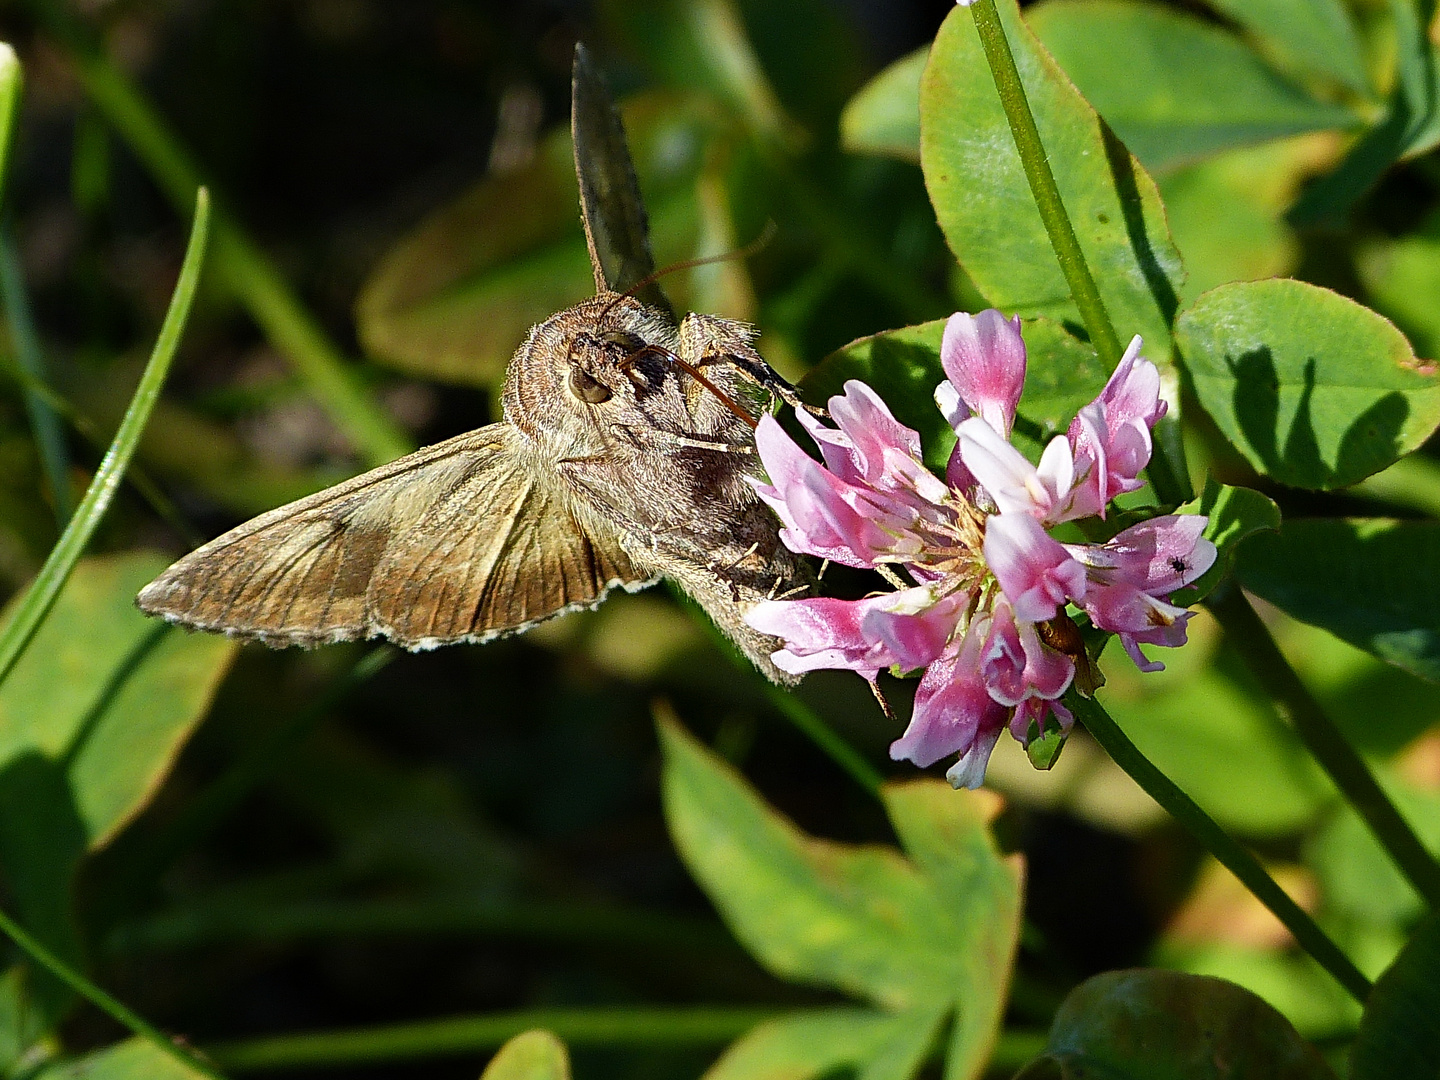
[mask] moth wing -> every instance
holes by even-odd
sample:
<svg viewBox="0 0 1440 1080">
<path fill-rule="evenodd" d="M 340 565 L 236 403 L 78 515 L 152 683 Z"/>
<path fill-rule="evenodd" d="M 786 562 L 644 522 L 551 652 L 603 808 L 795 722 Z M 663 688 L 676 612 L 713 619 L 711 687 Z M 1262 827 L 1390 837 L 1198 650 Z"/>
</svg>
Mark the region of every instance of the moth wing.
<svg viewBox="0 0 1440 1080">
<path fill-rule="evenodd" d="M 312 496 L 257 517 L 182 558 L 141 591 L 136 601 L 142 610 L 188 626 L 256 638 L 273 645 L 310 644 L 383 636 L 414 650 L 457 641 L 481 641 L 526 628 L 552 615 L 598 603 L 612 587 L 638 588 L 650 577 L 635 567 L 614 539 L 578 523 L 558 485 L 532 473 L 520 453 L 521 434 L 509 424 L 500 423 L 439 443 Z"/>
<path fill-rule="evenodd" d="M 597 291 L 627 292 L 655 270 L 648 229 L 648 220 L 622 123 L 600 73 L 583 44 L 576 43 L 572 83 L 572 138 L 582 217 Z M 670 315 L 673 310 L 660 287 L 652 281 L 634 294 L 645 303 Z"/>
</svg>

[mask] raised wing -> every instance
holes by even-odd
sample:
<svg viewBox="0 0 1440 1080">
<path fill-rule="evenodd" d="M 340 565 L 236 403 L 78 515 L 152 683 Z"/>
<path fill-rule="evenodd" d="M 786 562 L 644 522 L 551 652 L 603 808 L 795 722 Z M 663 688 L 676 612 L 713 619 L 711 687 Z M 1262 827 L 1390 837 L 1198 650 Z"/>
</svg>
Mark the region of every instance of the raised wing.
<svg viewBox="0 0 1440 1080">
<path fill-rule="evenodd" d="M 648 221 L 622 123 L 599 72 L 583 44 L 576 43 L 572 87 L 572 136 L 582 215 L 597 291 L 627 292 L 655 270 L 648 229 Z M 668 300 L 657 284 L 652 282 L 634 293 L 642 302 L 674 316 Z"/>
<path fill-rule="evenodd" d="M 579 524 L 556 485 L 532 474 L 519 452 L 520 432 L 502 422 L 439 443 L 312 496 L 254 518 L 176 562 L 138 595 L 141 610 L 192 627 L 259 639 L 273 645 L 306 645 L 381 636 L 414 650 L 460 641 L 477 642 L 520 630 L 564 611 L 595 605 L 614 585 L 634 589 L 650 582 L 610 537 L 599 537 Z"/>
</svg>

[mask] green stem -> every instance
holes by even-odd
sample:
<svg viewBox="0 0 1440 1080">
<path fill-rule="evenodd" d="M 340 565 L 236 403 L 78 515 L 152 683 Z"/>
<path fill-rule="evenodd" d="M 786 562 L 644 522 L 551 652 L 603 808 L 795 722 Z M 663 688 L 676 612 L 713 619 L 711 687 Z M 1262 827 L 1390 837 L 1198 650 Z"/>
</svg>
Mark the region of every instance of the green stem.
<svg viewBox="0 0 1440 1080">
<path fill-rule="evenodd" d="M 863 789 L 872 796 L 879 797 L 884 778 L 862 755 L 791 691 L 766 683 L 766 696 L 775 708 L 810 739 Z M 737 663 L 743 663 L 743 658 L 737 658 Z"/>
<path fill-rule="evenodd" d="M 246 897 L 220 902 L 193 901 L 185 908 L 160 913 L 116 931 L 109 944 L 117 952 L 168 951 L 206 947 L 225 942 L 263 941 L 267 944 L 345 937 L 488 936 L 555 943 L 620 946 L 624 948 L 667 951 L 709 964 L 721 957 L 732 959 L 740 953 L 731 936 L 714 922 L 593 902 L 532 900 L 502 904 L 470 896 L 401 900 L 326 900 L 268 904 Z"/>
<path fill-rule="evenodd" d="M 993 0 L 977 0 L 970 8 L 1031 191 L 1058 261 L 1097 353 L 1112 369 L 1121 359 L 1122 347 L 1086 261 L 1063 202 L 1039 134 L 1009 43 Z"/>
<path fill-rule="evenodd" d="M 171 303 L 148 363 L 114 438 L 77 509 L 17 609 L 0 634 L 0 683 L 9 674 L 46 616 L 110 504 L 132 458 L 164 382 L 181 337 L 200 277 L 210 220 L 208 192 L 202 188 L 197 193 L 191 233 Z"/>
<path fill-rule="evenodd" d="M 185 1067 L 217 1080 L 225 1080 L 224 1076 L 204 1058 L 168 1037 L 150 1023 L 67 965 L 4 912 L 0 909 L 0 930 L 37 963 L 135 1035 L 147 1040 Z"/>
<path fill-rule="evenodd" d="M 1432 855 L 1378 783 L 1366 764 L 1300 679 L 1241 590 L 1233 585 L 1212 595 L 1206 603 L 1226 635 L 1309 750 L 1364 821 L 1400 871 L 1433 910 L 1440 910 L 1440 862 Z"/>
<path fill-rule="evenodd" d="M 373 1064 L 476 1053 L 497 1048 L 513 1036 L 532 1029 L 547 1029 L 572 1046 L 647 1048 L 677 1048 L 724 1045 L 758 1024 L 784 1014 L 778 1008 L 752 1007 L 599 1008 L 553 1008 L 451 1018 L 380 1027 L 279 1036 L 215 1045 L 207 1052 L 224 1067 L 235 1072 L 328 1067 L 346 1064 Z"/>
<path fill-rule="evenodd" d="M 412 450 L 411 441 L 368 396 L 357 381 L 351 365 L 289 287 L 274 264 L 227 213 L 216 212 L 214 258 L 222 277 L 274 346 L 290 360 L 311 394 L 363 457 L 374 466 Z M 106 121 L 117 131 L 178 208 L 188 207 L 202 181 L 200 171 L 179 139 L 137 87 L 86 40 L 84 34 L 55 0 L 33 0 L 32 6 L 69 51 L 85 90 Z"/>
<path fill-rule="evenodd" d="M 756 683 L 763 686 L 766 698 L 776 710 L 816 744 L 826 755 L 871 796 L 878 798 L 884 780 L 880 773 L 857 751 L 793 693 L 768 682 L 721 631 L 699 605 L 679 588 L 671 585 L 671 593 L 704 629 L 716 648 L 726 656 L 736 668 L 744 672 Z"/>
<path fill-rule="evenodd" d="M 1232 838 L 1171 780 L 1147 759 L 1096 699 L 1083 696 L 1071 688 L 1064 701 L 1109 755 L 1144 791 L 1197 838 L 1205 849 L 1226 867 L 1282 922 L 1299 944 L 1359 1002 L 1365 1004 L 1372 985 L 1318 925 L 1281 888 L 1249 851 Z"/>
</svg>

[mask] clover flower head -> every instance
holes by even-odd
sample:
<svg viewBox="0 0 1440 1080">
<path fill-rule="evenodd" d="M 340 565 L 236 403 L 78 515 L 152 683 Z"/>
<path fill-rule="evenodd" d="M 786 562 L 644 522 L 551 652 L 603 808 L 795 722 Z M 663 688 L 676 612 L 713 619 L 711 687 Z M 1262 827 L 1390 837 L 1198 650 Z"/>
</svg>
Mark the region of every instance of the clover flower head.
<svg viewBox="0 0 1440 1080">
<path fill-rule="evenodd" d="M 825 598 L 765 601 L 748 610 L 747 623 L 785 643 L 771 658 L 783 671 L 798 674 L 822 668 L 855 670 L 874 685 L 880 671 L 922 671 L 910 724 L 890 752 L 922 767 L 958 754 L 947 776 L 955 786 L 978 787 L 1000 734 L 1007 729 L 1023 744 L 1052 724 L 1067 732 L 1074 718 L 1059 700 L 1087 660 L 1068 606 L 1081 610 L 1094 627 L 1117 634 L 1129 656 L 1146 672 L 1164 667 L 1143 653 L 1141 644 L 1175 647 L 1184 643 L 1189 613 L 1169 596 L 1207 571 L 1217 556 L 1200 515 L 1166 515 L 1131 525 L 1104 543 L 1062 543 L 1048 531 L 1062 522 L 1104 516 L 1114 496 L 1138 489 L 1153 448 L 1151 430 L 1165 412 L 1157 368 L 1142 356 L 1136 336 L 1099 397 L 1079 411 L 1066 434 L 1054 436 L 1034 465 L 1009 441 L 1025 377 L 1026 353 L 1018 321 L 991 310 L 952 316 L 945 327 L 940 358 L 947 378 L 934 391 L 937 405 L 955 431 L 957 442 L 942 482 L 922 464 L 919 434 L 898 422 L 872 388 L 852 379 L 828 405 L 834 428 L 802 413 L 798 418 L 821 451 L 816 462 L 769 416 L 762 418 L 755 441 L 770 482 L 755 482 L 760 497 L 780 516 L 782 540 L 793 550 L 854 567 L 880 569 L 898 587 L 855 601 Z"/>
</svg>

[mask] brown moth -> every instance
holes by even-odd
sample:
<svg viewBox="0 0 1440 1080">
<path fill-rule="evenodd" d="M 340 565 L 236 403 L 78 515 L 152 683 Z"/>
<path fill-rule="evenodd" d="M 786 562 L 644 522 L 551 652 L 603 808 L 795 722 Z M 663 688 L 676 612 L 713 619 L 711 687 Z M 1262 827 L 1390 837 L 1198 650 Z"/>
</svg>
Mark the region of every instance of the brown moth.
<svg viewBox="0 0 1440 1080">
<path fill-rule="evenodd" d="M 139 608 L 185 626 L 250 638 L 275 646 L 303 646 L 381 636 L 414 651 L 520 632 L 551 616 L 596 605 L 616 586 L 631 592 L 667 577 L 697 601 L 728 637 L 773 681 L 791 681 L 768 660 L 781 643 L 744 625 L 743 608 L 750 602 L 809 589 L 811 573 L 778 539 L 777 522 L 747 481 L 759 475 L 752 425 L 775 394 L 795 402 L 794 391 L 759 357 L 748 325 L 693 313 L 677 325 L 653 275 L 645 214 L 618 116 L 583 48 L 576 47 L 573 126 L 582 213 L 598 294 L 534 327 L 506 369 L 502 421 L 432 446 L 245 523 L 179 560 L 138 594 Z"/>
</svg>

